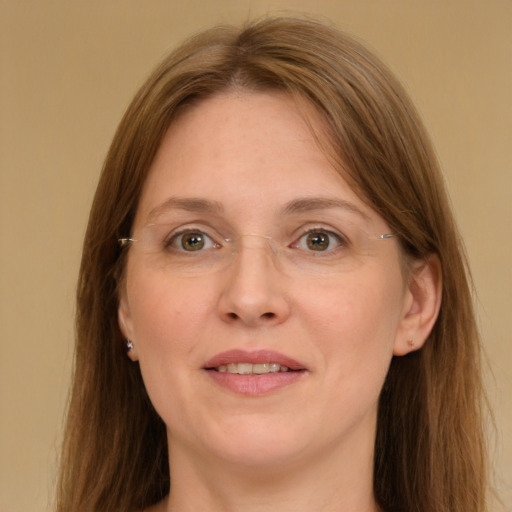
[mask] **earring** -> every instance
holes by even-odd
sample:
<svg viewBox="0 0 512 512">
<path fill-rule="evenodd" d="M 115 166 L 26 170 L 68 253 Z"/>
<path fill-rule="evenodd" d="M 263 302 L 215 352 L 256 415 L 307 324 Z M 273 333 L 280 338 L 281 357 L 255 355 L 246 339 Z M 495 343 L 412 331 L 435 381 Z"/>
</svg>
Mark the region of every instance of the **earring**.
<svg viewBox="0 0 512 512">
<path fill-rule="evenodd" d="M 132 350 L 134 346 L 132 342 L 128 339 L 125 342 L 125 347 L 127 352 L 131 351 Z"/>
<path fill-rule="evenodd" d="M 412 339 L 408 339 L 407 342 L 408 346 L 412 348 L 414 348 L 415 344 L 413 340 Z"/>
</svg>

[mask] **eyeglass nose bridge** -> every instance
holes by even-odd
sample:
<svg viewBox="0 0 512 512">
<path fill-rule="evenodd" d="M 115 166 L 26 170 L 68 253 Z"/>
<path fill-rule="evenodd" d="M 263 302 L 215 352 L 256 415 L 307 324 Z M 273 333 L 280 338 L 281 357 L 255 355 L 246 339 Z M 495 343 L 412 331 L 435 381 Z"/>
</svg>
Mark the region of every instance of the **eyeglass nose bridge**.
<svg viewBox="0 0 512 512">
<path fill-rule="evenodd" d="M 226 238 L 225 241 L 231 245 L 233 254 L 238 253 L 242 248 L 240 242 L 244 239 L 253 239 L 265 241 L 267 246 L 269 247 L 273 256 L 277 256 L 279 251 L 276 242 L 275 238 L 271 236 L 255 233 L 247 233 L 238 235 L 234 238 Z M 261 248 L 261 245 L 245 245 L 246 248 L 255 249 Z"/>
</svg>

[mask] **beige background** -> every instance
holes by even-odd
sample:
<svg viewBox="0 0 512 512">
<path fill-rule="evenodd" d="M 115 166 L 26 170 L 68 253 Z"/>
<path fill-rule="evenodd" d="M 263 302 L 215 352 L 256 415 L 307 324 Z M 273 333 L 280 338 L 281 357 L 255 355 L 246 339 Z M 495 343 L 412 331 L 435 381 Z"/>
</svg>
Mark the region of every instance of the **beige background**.
<svg viewBox="0 0 512 512">
<path fill-rule="evenodd" d="M 198 0 L 95 0 L 0 0 L 0 512 L 35 512 L 49 509 L 72 360 L 74 293 L 82 237 L 100 167 L 116 125 L 138 85 L 163 54 L 184 36 L 213 23 L 238 21 L 268 12 L 307 12 L 328 20 L 366 40 L 404 80 L 430 128 L 445 170 L 454 205 L 466 241 L 478 291 L 478 311 L 493 376 L 487 382 L 498 428 L 494 460 L 498 484 L 507 510 L 512 512 L 512 171 L 512 2 L 508 0 L 306 0 L 302 1 Z"/>
</svg>

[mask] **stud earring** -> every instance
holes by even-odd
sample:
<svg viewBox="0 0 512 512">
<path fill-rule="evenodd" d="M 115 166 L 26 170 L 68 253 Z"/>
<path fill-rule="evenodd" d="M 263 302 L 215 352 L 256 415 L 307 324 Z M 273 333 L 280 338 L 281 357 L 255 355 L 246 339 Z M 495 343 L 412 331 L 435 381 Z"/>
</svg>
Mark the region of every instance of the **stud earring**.
<svg viewBox="0 0 512 512">
<path fill-rule="evenodd" d="M 132 342 L 128 339 L 125 342 L 125 347 L 127 352 L 131 351 L 132 350 L 134 346 Z"/>
<path fill-rule="evenodd" d="M 414 348 L 415 344 L 413 340 L 411 339 L 409 339 L 408 338 L 407 343 L 410 348 Z"/>
</svg>

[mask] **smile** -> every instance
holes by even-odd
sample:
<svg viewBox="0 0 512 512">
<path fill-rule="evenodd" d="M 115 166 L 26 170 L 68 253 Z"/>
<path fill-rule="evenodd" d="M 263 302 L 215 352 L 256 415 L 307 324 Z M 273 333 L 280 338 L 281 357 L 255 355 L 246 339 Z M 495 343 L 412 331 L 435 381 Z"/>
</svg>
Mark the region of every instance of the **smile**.
<svg viewBox="0 0 512 512">
<path fill-rule="evenodd" d="M 263 374 L 285 372 L 299 370 L 307 370 L 304 364 L 288 356 L 272 350 L 265 350 L 249 351 L 237 349 L 220 353 L 210 359 L 204 364 L 203 369 L 212 370 L 222 373 L 228 373 L 246 375 L 259 375 Z"/>
<path fill-rule="evenodd" d="M 226 372 L 227 373 L 245 375 L 261 375 L 270 373 L 285 372 L 289 371 L 289 367 L 275 363 L 258 363 L 254 364 L 250 363 L 231 363 L 226 365 L 221 365 L 215 368 L 215 370 L 222 373 Z"/>
<path fill-rule="evenodd" d="M 219 386 L 236 394 L 255 397 L 268 395 L 302 380 L 310 371 L 300 362 L 285 355 L 271 350 L 248 351 L 244 350 L 231 350 L 216 355 L 208 361 L 203 367 L 209 377 Z"/>
</svg>

